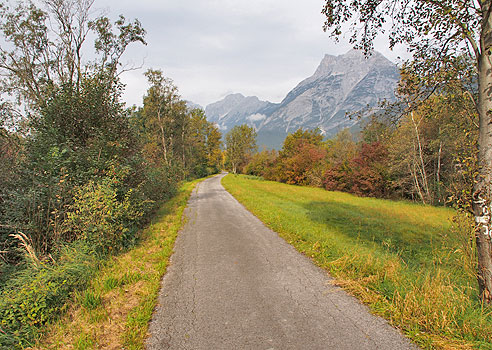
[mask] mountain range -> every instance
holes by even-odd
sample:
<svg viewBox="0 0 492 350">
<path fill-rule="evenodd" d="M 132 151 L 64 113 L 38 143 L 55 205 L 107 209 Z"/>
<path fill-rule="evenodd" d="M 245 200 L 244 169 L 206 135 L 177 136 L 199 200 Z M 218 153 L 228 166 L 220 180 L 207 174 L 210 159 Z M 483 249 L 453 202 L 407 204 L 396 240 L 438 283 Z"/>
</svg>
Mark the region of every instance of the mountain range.
<svg viewBox="0 0 492 350">
<path fill-rule="evenodd" d="M 345 54 L 337 56 L 325 55 L 313 75 L 302 81 L 294 88 L 286 96 L 279 104 L 261 100 L 255 96 L 244 96 L 238 93 L 229 95 L 219 101 L 206 106 L 205 111 L 208 120 L 217 124 L 224 134 L 234 126 L 245 123 L 255 128 L 258 134 L 258 145 L 273 148 L 280 149 L 285 136 L 301 127 L 307 129 L 319 128 L 324 136 L 331 137 L 343 128 L 350 128 L 357 129 L 361 122 L 358 118 L 351 119 L 346 115 L 378 105 L 378 101 L 395 99 L 394 91 L 399 79 L 399 74 L 397 66 L 375 50 L 367 59 L 361 51 L 351 50 Z"/>
</svg>

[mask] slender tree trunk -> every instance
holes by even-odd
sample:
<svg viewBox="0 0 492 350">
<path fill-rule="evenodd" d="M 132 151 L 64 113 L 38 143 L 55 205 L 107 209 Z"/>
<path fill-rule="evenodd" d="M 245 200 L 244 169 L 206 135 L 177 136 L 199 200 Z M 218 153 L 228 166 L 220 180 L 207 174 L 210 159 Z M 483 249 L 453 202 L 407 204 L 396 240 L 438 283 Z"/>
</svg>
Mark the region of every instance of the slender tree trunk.
<svg viewBox="0 0 492 350">
<path fill-rule="evenodd" d="M 183 166 L 184 170 L 186 168 L 186 164 L 185 145 L 185 130 L 183 127 L 181 136 L 182 148 L 182 158 Z"/>
<path fill-rule="evenodd" d="M 441 165 L 442 145 L 442 141 L 440 141 L 438 155 L 438 160 L 436 176 L 437 188 L 437 198 L 439 203 L 441 203 L 441 183 L 440 185 L 441 178 L 440 180 Z"/>
<path fill-rule="evenodd" d="M 420 198 L 423 204 L 426 204 L 425 198 L 422 192 L 420 187 L 418 178 L 417 174 L 415 157 L 414 156 L 412 166 L 410 167 L 410 171 L 412 175 L 414 181 L 415 187 Z"/>
<path fill-rule="evenodd" d="M 476 236 L 478 263 L 478 281 L 481 298 L 485 304 L 492 304 L 492 253 L 491 230 L 491 203 L 492 185 L 491 181 L 492 149 L 492 96 L 492 60 L 490 51 L 491 47 L 492 24 L 490 16 L 482 24 L 482 34 L 480 40 L 480 55 L 478 58 L 478 80 L 479 90 L 477 107 L 479 115 L 479 151 L 478 155 L 479 175 L 475 182 L 473 194 L 473 209 L 475 217 L 476 227 Z M 487 10 L 490 5 L 491 1 L 485 1 L 487 6 L 483 7 Z"/>
<path fill-rule="evenodd" d="M 175 153 L 174 142 L 174 135 L 172 132 L 171 135 L 169 137 L 169 141 L 170 143 L 169 148 L 170 156 L 172 157 L 174 156 L 176 152 Z"/>
<path fill-rule="evenodd" d="M 163 150 L 164 159 L 167 166 L 169 166 L 169 164 L 167 156 L 167 150 L 165 134 L 163 123 L 161 116 L 160 105 L 157 113 L 159 124 L 159 125 L 161 132 L 161 139 Z"/>
<path fill-rule="evenodd" d="M 432 202 L 431 199 L 428 183 L 424 160 L 423 157 L 423 152 L 418 127 L 420 123 L 415 122 L 414 113 L 412 110 L 411 115 L 411 117 L 414 127 L 416 139 L 417 140 L 418 150 L 420 165 L 420 172 L 422 179 L 422 186 L 425 193 L 429 202 Z"/>
</svg>

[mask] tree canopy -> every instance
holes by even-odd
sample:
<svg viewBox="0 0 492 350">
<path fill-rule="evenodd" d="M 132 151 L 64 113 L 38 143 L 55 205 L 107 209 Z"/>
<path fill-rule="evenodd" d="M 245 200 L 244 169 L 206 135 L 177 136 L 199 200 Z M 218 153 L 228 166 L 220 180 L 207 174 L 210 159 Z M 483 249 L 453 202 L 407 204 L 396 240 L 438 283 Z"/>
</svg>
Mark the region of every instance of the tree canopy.
<svg viewBox="0 0 492 350">
<path fill-rule="evenodd" d="M 230 163 L 232 167 L 233 173 L 237 173 L 239 164 L 240 165 L 246 161 L 246 156 L 251 155 L 256 149 L 256 132 L 253 128 L 244 124 L 242 125 L 236 126 L 231 129 L 226 136 L 227 159 Z"/>
</svg>

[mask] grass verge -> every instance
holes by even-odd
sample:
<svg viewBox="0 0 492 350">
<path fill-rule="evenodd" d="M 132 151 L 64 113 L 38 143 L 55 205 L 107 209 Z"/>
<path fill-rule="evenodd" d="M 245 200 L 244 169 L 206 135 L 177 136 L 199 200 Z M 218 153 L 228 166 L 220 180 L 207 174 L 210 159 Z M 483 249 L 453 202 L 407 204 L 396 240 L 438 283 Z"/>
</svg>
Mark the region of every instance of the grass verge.
<svg viewBox="0 0 492 350">
<path fill-rule="evenodd" d="M 177 234 L 183 223 L 183 212 L 193 188 L 201 179 L 183 184 L 177 195 L 163 205 L 157 213 L 148 228 L 144 230 L 142 241 L 133 249 L 125 253 L 111 258 L 95 275 L 87 288 L 76 293 L 74 300 L 65 315 L 58 321 L 46 327 L 45 336 L 40 339 L 34 349 L 143 349 L 149 321 L 157 301 L 161 278 L 165 274 Z"/>
<path fill-rule="evenodd" d="M 424 349 L 492 349 L 492 309 L 485 309 L 479 304 L 475 273 L 475 257 L 473 253 L 473 236 L 466 218 L 458 217 L 453 210 L 420 205 L 406 202 L 357 197 L 349 194 L 314 188 L 294 186 L 243 176 L 228 175 L 222 181 L 223 186 L 248 209 L 299 251 L 312 258 L 315 263 L 330 272 L 336 283 L 367 304 L 375 314 L 382 315 Z"/>
</svg>

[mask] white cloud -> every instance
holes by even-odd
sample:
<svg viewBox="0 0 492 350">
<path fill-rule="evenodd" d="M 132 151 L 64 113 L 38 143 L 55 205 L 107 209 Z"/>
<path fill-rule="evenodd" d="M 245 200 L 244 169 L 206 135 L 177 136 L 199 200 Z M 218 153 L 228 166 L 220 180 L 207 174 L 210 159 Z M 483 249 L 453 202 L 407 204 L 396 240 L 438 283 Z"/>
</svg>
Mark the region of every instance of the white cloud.
<svg viewBox="0 0 492 350">
<path fill-rule="evenodd" d="M 261 114 L 257 113 L 257 114 L 250 115 L 247 119 L 252 122 L 260 121 L 265 119 L 266 117 L 266 115 Z"/>
</svg>

